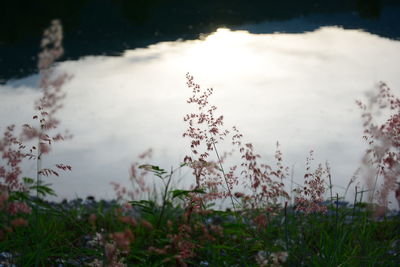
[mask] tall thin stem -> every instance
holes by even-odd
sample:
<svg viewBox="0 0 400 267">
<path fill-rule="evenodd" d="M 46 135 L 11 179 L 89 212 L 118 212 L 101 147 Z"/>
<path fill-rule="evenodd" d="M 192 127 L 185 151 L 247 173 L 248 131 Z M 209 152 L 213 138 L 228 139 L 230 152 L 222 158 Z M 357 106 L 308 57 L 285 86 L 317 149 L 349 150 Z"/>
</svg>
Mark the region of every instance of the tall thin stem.
<svg viewBox="0 0 400 267">
<path fill-rule="evenodd" d="M 235 214 L 236 214 L 236 208 L 233 200 L 233 196 L 230 189 L 227 179 L 222 163 L 217 149 L 215 144 L 214 140 L 212 140 L 213 142 L 214 151 L 215 151 L 217 157 L 221 170 L 222 173 L 228 190 L 231 201 Z"/>
<path fill-rule="evenodd" d="M 294 202 L 294 198 L 292 196 L 293 190 L 293 186 L 294 180 L 293 182 L 294 176 L 294 170 L 295 164 L 292 165 L 291 174 L 291 182 L 290 191 L 291 203 L 293 206 Z"/>
<path fill-rule="evenodd" d="M 163 198 L 163 202 L 157 224 L 156 228 L 158 229 L 161 223 L 162 217 L 164 213 L 166 204 L 166 202 L 168 191 L 169 186 L 172 179 L 172 174 L 173 176 L 174 171 L 171 166 L 171 170 L 169 175 L 168 178 L 167 184 L 165 186 Z"/>
<path fill-rule="evenodd" d="M 41 141 L 42 143 L 41 139 L 45 128 L 45 120 L 43 117 L 43 115 L 41 115 L 40 124 L 40 129 L 38 137 L 38 142 L 36 166 L 36 197 L 38 201 L 39 199 L 39 192 L 38 190 L 41 183 L 41 177 L 42 163 L 41 156 L 42 158 Z M 39 111 L 42 112 L 41 108 L 40 107 Z"/>
<path fill-rule="evenodd" d="M 372 192 L 371 199 L 371 204 L 373 201 L 374 196 L 377 183 L 377 182 L 379 175 L 379 168 L 376 174 L 374 185 Z"/>
<path fill-rule="evenodd" d="M 326 167 L 328 174 L 329 182 L 330 196 L 331 200 L 331 204 L 333 204 L 333 194 L 332 190 L 333 186 L 331 180 L 331 176 L 330 169 L 327 161 L 326 163 Z"/>
<path fill-rule="evenodd" d="M 39 136 L 38 146 L 38 150 L 36 164 L 37 171 L 36 172 L 36 198 L 39 199 L 39 194 L 38 189 L 40 184 L 41 176 L 40 172 L 42 164 L 41 161 L 41 155 L 40 142 L 40 138 Z"/>
<path fill-rule="evenodd" d="M 357 186 L 355 186 L 355 194 L 353 206 L 353 219 L 355 215 L 355 211 L 357 202 L 357 194 L 358 196 Z"/>
<path fill-rule="evenodd" d="M 288 203 L 286 200 L 284 207 L 284 214 L 285 230 L 285 236 L 286 250 L 289 251 L 289 239 L 288 228 L 288 224 L 287 219 L 288 221 L 287 210 Z"/>
</svg>

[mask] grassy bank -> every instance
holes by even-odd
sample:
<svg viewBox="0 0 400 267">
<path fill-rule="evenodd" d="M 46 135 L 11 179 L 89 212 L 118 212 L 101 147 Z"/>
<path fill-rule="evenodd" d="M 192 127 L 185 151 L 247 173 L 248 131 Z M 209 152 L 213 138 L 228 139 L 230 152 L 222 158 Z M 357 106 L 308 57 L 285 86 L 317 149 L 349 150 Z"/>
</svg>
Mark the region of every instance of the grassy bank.
<svg viewBox="0 0 400 267">
<path fill-rule="evenodd" d="M 364 203 L 358 203 L 354 206 L 340 201 L 328 205 L 328 213 L 305 214 L 290 207 L 275 206 L 266 211 L 252 209 L 237 211 L 220 211 L 204 208 L 187 217 L 187 208 L 180 204 L 167 201 L 163 208 L 151 201 L 134 202 L 132 206 L 120 205 L 115 201 L 98 201 L 89 199 L 61 203 L 31 202 L 33 212 L 24 216 L 27 224 L 14 226 L 3 236 L 0 246 L 3 266 L 85 266 L 260 266 L 396 266 L 400 260 L 400 216 L 389 215 L 373 219 L 371 207 Z"/>
</svg>

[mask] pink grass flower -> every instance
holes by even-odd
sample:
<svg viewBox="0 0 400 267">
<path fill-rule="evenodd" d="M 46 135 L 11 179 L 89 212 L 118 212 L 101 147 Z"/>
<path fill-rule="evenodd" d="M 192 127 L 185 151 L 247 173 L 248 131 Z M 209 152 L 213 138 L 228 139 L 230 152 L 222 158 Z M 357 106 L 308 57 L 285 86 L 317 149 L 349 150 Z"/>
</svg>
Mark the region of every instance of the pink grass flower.
<svg viewBox="0 0 400 267">
<path fill-rule="evenodd" d="M 261 214 L 259 214 L 254 220 L 254 221 L 257 226 L 257 228 L 258 230 L 265 229 L 267 225 L 267 216 L 263 213 Z"/>
<path fill-rule="evenodd" d="M 130 244 L 134 241 L 134 236 L 131 230 L 126 228 L 124 232 L 117 232 L 110 234 L 110 236 L 115 242 L 118 248 L 123 251 L 129 251 Z"/>
<path fill-rule="evenodd" d="M 152 224 L 146 220 L 142 220 L 141 223 L 142 226 L 147 229 L 147 230 L 152 231 L 154 228 Z"/>
<path fill-rule="evenodd" d="M 295 198 L 296 210 L 303 211 L 307 214 L 315 212 L 319 213 L 323 213 L 327 212 L 327 207 L 321 203 L 324 201 L 323 196 L 326 190 L 324 182 L 324 177 L 328 177 L 329 173 L 328 165 L 325 170 L 320 163 L 317 168 L 313 173 L 311 170 L 311 163 L 314 159 L 313 158 L 313 151 L 310 151 L 310 154 L 306 162 L 306 173 L 304 176 L 304 187 L 293 190 L 299 194 Z"/>
<path fill-rule="evenodd" d="M 136 227 L 137 226 L 137 222 L 136 222 L 135 218 L 128 216 L 121 216 L 118 218 L 121 222 L 131 225 L 132 227 Z"/>
<path fill-rule="evenodd" d="M 16 218 L 12 220 L 11 223 L 12 226 L 15 227 L 27 226 L 28 224 L 28 223 L 25 219 L 21 218 Z"/>
<path fill-rule="evenodd" d="M 31 209 L 26 203 L 22 202 L 13 202 L 8 205 L 8 212 L 12 215 L 14 215 L 18 213 L 23 213 L 27 214 L 31 213 Z"/>
<path fill-rule="evenodd" d="M 360 101 L 356 101 L 362 111 L 362 115 L 364 130 L 364 138 L 367 142 L 369 147 L 363 159 L 362 173 L 371 189 L 370 200 L 371 202 L 375 196 L 374 193 L 376 192 L 379 205 L 386 207 L 388 206 L 388 199 L 389 193 L 397 189 L 396 183 L 400 173 L 400 98 L 394 95 L 389 87 L 385 83 L 381 82 L 377 87 L 377 91 L 369 95 L 369 100 L 368 104 L 364 104 Z M 382 178 L 383 183 L 380 187 L 376 184 L 379 178 Z M 382 124 L 382 118 L 377 117 L 379 113 L 387 115 L 385 116 Z"/>
<path fill-rule="evenodd" d="M 90 215 L 88 219 L 88 221 L 94 228 L 96 225 L 97 215 L 93 213 L 91 214 Z"/>
<path fill-rule="evenodd" d="M 132 206 L 126 201 L 133 200 L 137 200 L 141 198 L 144 193 L 150 192 L 150 187 L 146 182 L 146 178 L 150 172 L 145 168 L 139 168 L 139 166 L 147 165 L 147 160 L 151 159 L 152 155 L 152 149 L 149 149 L 144 152 L 138 155 L 136 161 L 132 163 L 130 167 L 129 172 L 130 177 L 129 178 L 132 185 L 131 190 L 115 182 L 111 182 L 113 189 L 117 195 L 117 200 L 123 204 L 124 210 L 132 209 Z"/>
<path fill-rule="evenodd" d="M 235 208 L 232 191 L 234 187 L 239 184 L 239 179 L 242 178 L 243 182 L 253 193 L 252 199 L 254 205 L 265 206 L 274 201 L 279 197 L 288 197 L 288 194 L 284 191 L 283 186 L 284 171 L 286 170 L 281 163 L 282 159 L 281 154 L 276 155 L 278 162 L 278 170 L 274 171 L 266 164 L 259 163 L 260 156 L 254 152 L 254 148 L 252 143 L 242 143 L 243 136 L 235 126 L 230 130 L 224 128 L 224 116 L 216 114 L 218 108 L 210 103 L 210 98 L 213 93 L 213 88 L 204 89 L 194 82 L 194 77 L 187 73 L 187 85 L 192 91 L 192 96 L 186 101 L 190 104 L 194 105 L 196 111 L 185 115 L 184 120 L 187 124 L 187 128 L 182 137 L 189 138 L 192 156 L 185 156 L 184 160 L 193 170 L 193 174 L 195 178 L 195 189 L 200 188 L 208 189 L 207 193 L 202 195 L 203 201 L 230 197 L 232 202 L 233 208 Z M 233 155 L 235 148 L 239 152 L 242 162 L 239 166 L 235 166 L 228 167 L 226 173 L 222 168 L 227 156 Z M 230 152 L 218 153 L 217 145 L 225 140 L 230 134 L 233 148 Z M 216 155 L 217 160 L 213 161 L 210 155 L 212 153 Z M 281 181 L 272 181 L 273 177 L 277 178 Z"/>
</svg>

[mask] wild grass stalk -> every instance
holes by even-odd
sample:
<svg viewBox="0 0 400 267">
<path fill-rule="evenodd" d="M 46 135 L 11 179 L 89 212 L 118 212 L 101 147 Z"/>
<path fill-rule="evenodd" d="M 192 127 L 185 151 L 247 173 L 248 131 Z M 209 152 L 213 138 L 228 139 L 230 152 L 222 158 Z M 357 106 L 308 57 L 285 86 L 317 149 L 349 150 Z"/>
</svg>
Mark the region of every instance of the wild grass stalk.
<svg viewBox="0 0 400 267">
<path fill-rule="evenodd" d="M 157 220 L 156 228 L 158 229 L 160 226 L 161 222 L 165 209 L 165 207 L 167 203 L 167 198 L 169 190 L 169 187 L 174 171 L 171 166 L 171 169 L 170 174 L 169 174 L 167 179 L 168 179 L 164 189 L 163 199 L 162 203 L 161 210 L 158 221 Z"/>
<path fill-rule="evenodd" d="M 222 174 L 223 175 L 226 186 L 227 191 L 228 189 L 228 194 L 231 201 L 232 207 L 235 213 L 236 215 L 237 213 L 236 207 L 234 201 L 234 197 L 231 191 L 230 187 L 228 183 L 228 180 L 223 167 L 222 162 L 217 149 L 215 142 L 213 142 L 213 147 L 218 160 L 218 162 L 220 166 Z"/>
<path fill-rule="evenodd" d="M 339 214 L 339 196 L 340 195 L 336 194 L 335 217 L 335 230 L 334 247 L 334 255 L 336 258 L 336 254 L 338 250 L 337 248 L 338 242 L 338 237 L 337 239 L 339 226 L 338 224 Z"/>
<path fill-rule="evenodd" d="M 331 179 L 331 175 L 330 168 L 328 162 L 326 162 L 325 165 L 327 171 L 327 175 L 329 180 L 329 185 L 330 195 L 331 205 L 333 202 L 333 194 L 332 189 L 333 187 Z"/>
<path fill-rule="evenodd" d="M 285 231 L 285 239 L 286 247 L 286 251 L 289 251 L 290 250 L 289 245 L 289 236 L 288 225 L 287 206 L 288 202 L 285 202 L 284 211 L 284 215 Z"/>
<path fill-rule="evenodd" d="M 355 186 L 355 194 L 353 204 L 353 217 L 355 216 L 355 212 L 357 205 L 357 194 L 358 196 L 357 186 Z"/>
</svg>

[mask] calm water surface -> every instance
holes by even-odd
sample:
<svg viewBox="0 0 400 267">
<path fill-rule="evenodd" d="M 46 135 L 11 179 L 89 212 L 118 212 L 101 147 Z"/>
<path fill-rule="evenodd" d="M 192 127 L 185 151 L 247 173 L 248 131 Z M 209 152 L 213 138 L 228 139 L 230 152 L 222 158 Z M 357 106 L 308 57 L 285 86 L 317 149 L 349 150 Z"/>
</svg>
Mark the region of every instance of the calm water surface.
<svg viewBox="0 0 400 267">
<path fill-rule="evenodd" d="M 114 181 L 129 186 L 129 167 L 138 154 L 149 148 L 154 148 L 153 163 L 167 169 L 178 166 L 185 155 L 190 154 L 188 143 L 182 136 L 185 127 L 183 116 L 192 109 L 186 102 L 192 91 L 186 87 L 185 73 L 190 72 L 203 87 L 214 87 L 214 93 L 210 100 L 218 106 L 218 112 L 224 115 L 227 128 L 236 125 L 244 135 L 245 141 L 252 142 L 257 152 L 272 165 L 276 142 L 280 141 L 286 166 L 294 166 L 294 181 L 301 183 L 309 150 L 315 150 L 315 163 L 330 162 L 335 190 L 342 194 L 349 179 L 360 164 L 360 159 L 366 147 L 362 139 L 362 130 L 359 110 L 355 103 L 357 99 L 366 100 L 365 94 L 374 89 L 378 81 L 385 81 L 395 92 L 399 92 L 400 78 L 398 67 L 400 60 L 400 42 L 375 35 L 359 30 L 345 30 L 339 27 L 323 27 L 314 31 L 297 34 L 252 34 L 247 31 L 222 28 L 207 36 L 201 36 L 198 40 L 155 43 L 146 48 L 127 50 L 120 57 L 92 56 L 60 63 L 57 69 L 73 75 L 73 79 L 64 86 L 67 96 L 64 102 L 64 107 L 59 113 L 63 129 L 69 129 L 75 138 L 56 145 L 50 157 L 44 159 L 44 165 L 62 162 L 73 166 L 73 171 L 51 179 L 59 199 L 91 195 L 101 198 L 110 198 L 115 195 L 109 182 Z M 0 85 L 1 127 L 12 123 L 21 124 L 32 121 L 33 102 L 40 94 L 36 84 L 39 78 L 37 74 Z M 176 177 L 182 187 L 192 184 L 194 180 L 187 168 Z M 32 162 L 25 165 L 26 175 L 33 175 L 36 165 Z"/>
</svg>

